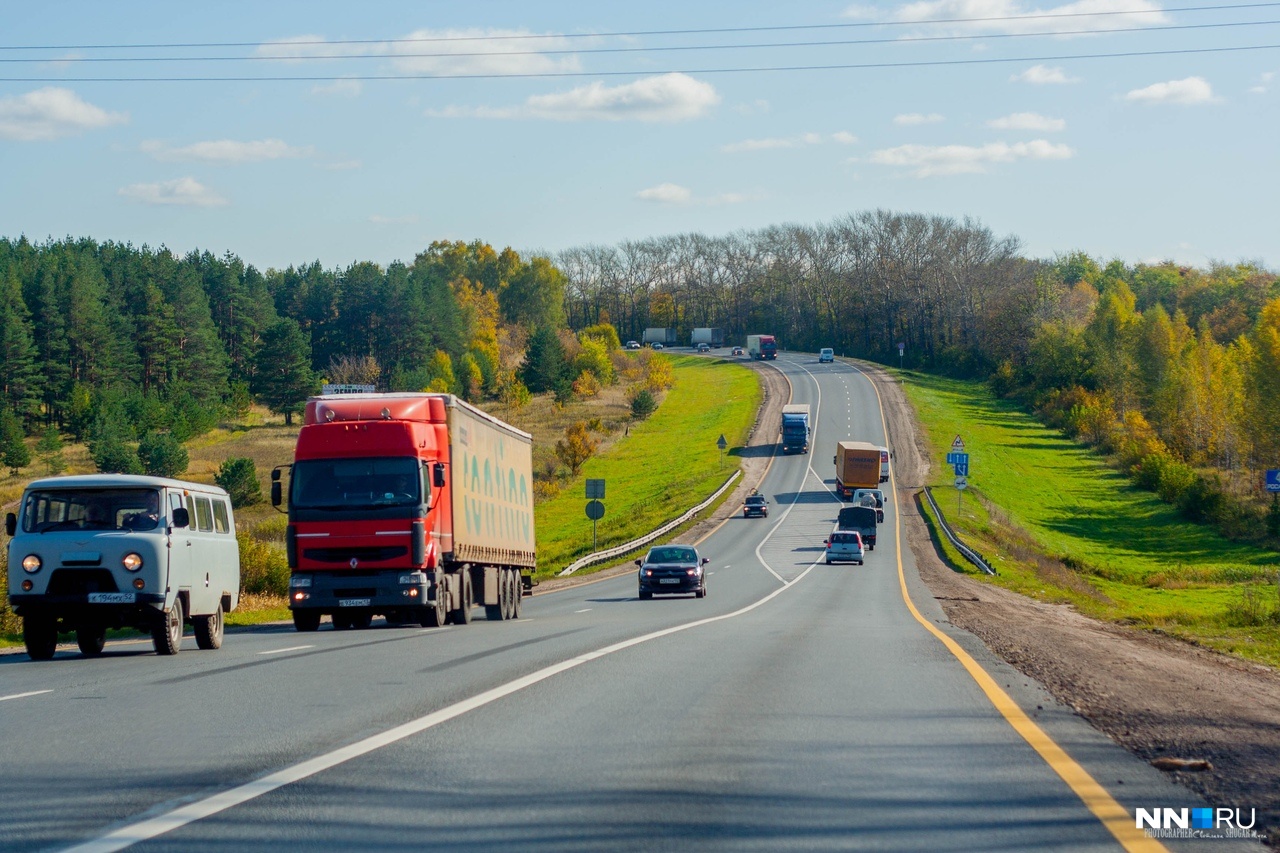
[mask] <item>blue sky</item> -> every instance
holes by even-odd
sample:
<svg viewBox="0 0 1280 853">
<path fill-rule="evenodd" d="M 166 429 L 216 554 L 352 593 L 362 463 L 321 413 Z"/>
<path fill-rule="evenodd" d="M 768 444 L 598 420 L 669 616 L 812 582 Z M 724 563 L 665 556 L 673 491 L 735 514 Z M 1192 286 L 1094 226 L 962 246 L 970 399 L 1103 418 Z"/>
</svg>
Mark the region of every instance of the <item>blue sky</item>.
<svg viewBox="0 0 1280 853">
<path fill-rule="evenodd" d="M 0 57 L 0 237 L 79 237 L 234 254 L 259 267 L 408 260 L 436 239 L 478 239 L 524 251 L 549 251 L 689 232 L 717 235 L 785 223 L 816 224 L 870 208 L 975 219 L 1002 236 L 1017 235 L 1029 257 L 1077 251 L 1130 263 L 1168 259 L 1197 266 L 1245 260 L 1280 266 L 1280 4 L 1156 3 L 1145 0 L 927 0 L 923 2 L 457 2 L 228 0 L 212 3 L 48 0 L 5 4 Z"/>
</svg>

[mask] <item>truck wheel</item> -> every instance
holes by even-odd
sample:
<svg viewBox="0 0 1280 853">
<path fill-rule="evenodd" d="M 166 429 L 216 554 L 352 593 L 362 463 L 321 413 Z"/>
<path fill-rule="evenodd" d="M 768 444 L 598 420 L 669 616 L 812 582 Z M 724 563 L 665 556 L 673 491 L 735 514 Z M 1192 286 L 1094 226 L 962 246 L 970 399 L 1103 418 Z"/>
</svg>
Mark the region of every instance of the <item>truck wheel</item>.
<svg viewBox="0 0 1280 853">
<path fill-rule="evenodd" d="M 224 613 L 220 601 L 212 615 L 193 617 L 193 626 L 198 648 L 202 650 L 215 650 L 221 647 L 224 634 Z"/>
<path fill-rule="evenodd" d="M 372 616 L 371 612 L 366 611 L 354 614 L 349 618 L 349 627 L 358 630 L 363 630 L 367 629 L 371 626 Z"/>
<path fill-rule="evenodd" d="M 353 624 L 349 614 L 340 611 L 332 613 L 331 618 L 334 630 L 346 630 L 351 628 Z"/>
<path fill-rule="evenodd" d="M 523 579 L 519 570 L 513 572 L 512 619 L 519 619 L 522 615 Z"/>
<path fill-rule="evenodd" d="M 52 659 L 56 651 L 57 641 L 57 627 L 55 618 L 43 616 L 25 616 L 23 622 L 23 633 L 24 643 L 29 657 L 33 660 L 43 661 Z"/>
<path fill-rule="evenodd" d="M 168 614 L 163 614 L 160 622 L 153 627 L 152 631 L 153 645 L 157 654 L 166 656 L 177 654 L 180 650 L 185 628 L 184 621 L 184 613 L 181 598 L 176 598 Z"/>
<path fill-rule="evenodd" d="M 319 610 L 295 610 L 292 612 L 293 622 L 297 631 L 302 632 L 312 632 L 317 630 L 321 621 L 321 614 Z"/>
<path fill-rule="evenodd" d="M 437 590 L 437 596 L 434 604 L 423 608 L 422 614 L 419 623 L 424 628 L 442 627 L 446 622 L 448 612 L 446 608 L 445 598 Z"/>
<path fill-rule="evenodd" d="M 473 599 L 470 569 L 464 569 L 459 572 L 460 586 L 459 595 L 460 607 L 450 612 L 450 621 L 456 625 L 465 625 L 471 623 Z"/>
<path fill-rule="evenodd" d="M 106 629 L 105 625 L 88 624 L 78 627 L 76 631 L 77 644 L 82 654 L 86 656 L 98 656 L 103 652 L 105 645 Z"/>
</svg>

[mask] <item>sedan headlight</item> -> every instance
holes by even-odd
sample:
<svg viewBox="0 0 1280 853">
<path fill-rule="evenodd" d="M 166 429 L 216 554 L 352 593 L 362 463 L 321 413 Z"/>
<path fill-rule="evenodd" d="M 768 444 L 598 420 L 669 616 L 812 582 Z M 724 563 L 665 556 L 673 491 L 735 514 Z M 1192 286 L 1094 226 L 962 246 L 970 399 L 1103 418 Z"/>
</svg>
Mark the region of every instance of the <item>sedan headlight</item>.
<svg viewBox="0 0 1280 853">
<path fill-rule="evenodd" d="M 138 553 L 131 553 L 122 558 L 122 564 L 127 571 L 134 572 L 139 571 L 143 565 L 143 559 Z"/>
<path fill-rule="evenodd" d="M 40 570 L 42 566 L 42 560 L 36 555 L 29 555 L 23 558 L 22 565 L 23 569 L 28 573 L 34 574 Z"/>
</svg>

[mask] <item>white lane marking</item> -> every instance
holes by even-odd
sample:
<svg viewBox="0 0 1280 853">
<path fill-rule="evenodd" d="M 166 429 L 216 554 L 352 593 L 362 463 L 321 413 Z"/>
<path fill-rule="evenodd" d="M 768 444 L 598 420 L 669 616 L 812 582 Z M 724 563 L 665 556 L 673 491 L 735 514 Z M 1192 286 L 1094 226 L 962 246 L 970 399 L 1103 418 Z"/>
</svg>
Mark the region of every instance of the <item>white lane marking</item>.
<svg viewBox="0 0 1280 853">
<path fill-rule="evenodd" d="M 671 627 L 617 643 L 552 665 L 475 696 L 336 750 L 313 758 L 228 790 L 131 825 L 119 828 L 99 837 L 65 849 L 64 853 L 111 853 L 162 835 L 262 796 L 284 786 L 305 779 L 449 721 L 576 667 L 648 642 L 693 628 L 738 617 L 754 610 L 794 586 L 814 568 L 816 562 L 794 580 L 753 603 L 731 613 L 710 617 Z"/>
<path fill-rule="evenodd" d="M 575 610 L 575 614 L 585 613 L 587 612 L 591 612 L 592 608 L 586 608 L 588 609 L 584 609 L 576 611 Z"/>
<path fill-rule="evenodd" d="M 0 697 L 0 701 L 5 701 L 13 699 L 17 699 L 46 694 L 54 692 L 51 690 L 39 690 L 37 691 L 33 691 L 5 696 Z"/>
<path fill-rule="evenodd" d="M 258 655 L 268 655 L 284 653 L 314 648 L 314 645 L 302 645 L 298 646 L 290 647 L 259 652 Z"/>
</svg>

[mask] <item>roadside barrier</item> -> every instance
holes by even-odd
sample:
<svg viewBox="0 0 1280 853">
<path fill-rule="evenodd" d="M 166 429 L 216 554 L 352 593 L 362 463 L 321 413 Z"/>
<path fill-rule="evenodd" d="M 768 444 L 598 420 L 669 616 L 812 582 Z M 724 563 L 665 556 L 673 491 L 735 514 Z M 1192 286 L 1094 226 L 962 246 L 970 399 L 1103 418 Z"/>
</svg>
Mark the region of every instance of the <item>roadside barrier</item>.
<svg viewBox="0 0 1280 853">
<path fill-rule="evenodd" d="M 987 574 L 995 576 L 996 572 L 979 553 L 964 544 L 948 525 L 932 495 L 930 487 L 926 486 L 923 493 L 931 506 L 941 528 L 953 546 L 957 548 L 964 557 Z"/>
<path fill-rule="evenodd" d="M 582 568 L 620 556 L 637 549 L 688 521 L 712 503 L 742 474 L 736 470 L 710 497 L 678 517 L 655 530 L 629 542 L 604 550 L 592 553 L 576 560 L 559 573 L 559 576 L 567 576 Z"/>
</svg>

